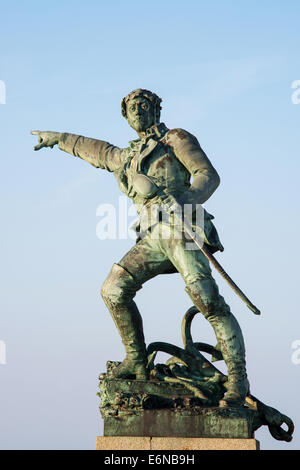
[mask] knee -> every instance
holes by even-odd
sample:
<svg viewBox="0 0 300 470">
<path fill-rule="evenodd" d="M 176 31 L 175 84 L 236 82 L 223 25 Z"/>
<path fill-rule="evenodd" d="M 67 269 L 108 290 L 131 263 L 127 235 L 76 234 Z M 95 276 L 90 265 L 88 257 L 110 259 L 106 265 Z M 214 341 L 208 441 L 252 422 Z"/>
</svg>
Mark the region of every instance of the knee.
<svg viewBox="0 0 300 470">
<path fill-rule="evenodd" d="M 100 294 L 101 292 L 101 296 L 105 303 L 110 300 L 110 298 L 112 290 L 112 284 L 110 278 L 110 276 L 108 276 L 101 287 Z"/>
<path fill-rule="evenodd" d="M 226 304 L 224 299 L 219 293 L 218 287 L 216 283 L 213 278 L 202 278 L 186 286 L 186 290 L 189 295 L 193 301 L 195 305 L 199 310 L 209 321 L 215 318 L 223 315 L 227 315 L 231 313 L 228 305 Z"/>
<path fill-rule="evenodd" d="M 132 276 L 125 269 L 118 265 L 114 264 L 108 276 L 104 282 L 101 288 L 101 295 L 105 303 L 108 304 L 114 303 L 115 304 L 121 303 L 125 303 L 132 300 L 138 288 L 137 284 Z"/>
</svg>

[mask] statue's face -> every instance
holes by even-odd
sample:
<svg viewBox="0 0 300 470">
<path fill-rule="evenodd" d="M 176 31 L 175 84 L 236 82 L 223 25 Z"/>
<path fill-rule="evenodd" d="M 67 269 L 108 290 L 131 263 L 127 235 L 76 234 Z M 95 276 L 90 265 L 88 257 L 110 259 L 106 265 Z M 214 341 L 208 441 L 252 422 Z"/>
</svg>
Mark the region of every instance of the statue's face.
<svg viewBox="0 0 300 470">
<path fill-rule="evenodd" d="M 126 108 L 127 118 L 129 124 L 132 128 L 138 132 L 142 132 L 153 125 L 155 124 L 154 109 L 153 104 L 145 98 L 141 97 L 137 97 L 127 102 Z"/>
</svg>

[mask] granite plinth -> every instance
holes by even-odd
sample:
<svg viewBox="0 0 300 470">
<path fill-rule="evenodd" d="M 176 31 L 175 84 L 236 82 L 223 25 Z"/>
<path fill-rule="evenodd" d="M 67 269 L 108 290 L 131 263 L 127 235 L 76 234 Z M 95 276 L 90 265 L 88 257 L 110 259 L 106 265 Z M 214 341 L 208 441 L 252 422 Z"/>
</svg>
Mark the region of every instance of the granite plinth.
<svg viewBox="0 0 300 470">
<path fill-rule="evenodd" d="M 137 436 L 133 437 L 119 436 L 98 436 L 96 443 L 96 450 L 164 450 L 232 450 L 259 450 L 259 442 L 255 439 L 231 439 L 227 438 L 223 439 L 215 438 L 191 438 L 169 437 L 144 437 Z"/>
</svg>

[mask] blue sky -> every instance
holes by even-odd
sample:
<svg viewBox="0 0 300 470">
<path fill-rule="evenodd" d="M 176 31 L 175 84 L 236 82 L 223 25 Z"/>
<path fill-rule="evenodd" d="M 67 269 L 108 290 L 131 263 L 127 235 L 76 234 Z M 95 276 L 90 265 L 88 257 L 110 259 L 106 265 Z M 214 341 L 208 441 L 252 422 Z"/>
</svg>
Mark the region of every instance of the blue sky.
<svg viewBox="0 0 300 470">
<path fill-rule="evenodd" d="M 299 1 L 182 1 L 171 0 L 146 2 L 54 1 L 48 4 L 30 0 L 1 4 L 0 57 L 0 79 L 6 84 L 6 105 L 0 104 L 1 206 L 1 298 L 0 339 L 7 344 L 7 365 L 0 365 L 1 401 L 0 447 L 4 449 L 19 448 L 45 448 L 92 449 L 103 428 L 98 411 L 97 375 L 105 369 L 106 360 L 122 360 L 124 353 L 119 336 L 99 294 L 101 286 L 111 267 L 132 245 L 132 240 L 100 240 L 96 237 L 97 207 L 102 203 L 117 204 L 120 194 L 113 176 L 55 149 L 32 150 L 36 139 L 28 133 L 33 129 L 66 131 L 102 139 L 123 147 L 136 136 L 119 112 L 121 98 L 137 87 L 149 88 L 163 98 L 162 120 L 170 127 L 181 127 L 195 134 L 221 176 L 221 185 L 205 206 L 213 215 L 226 252 L 217 255 L 219 261 L 262 312 L 260 319 L 254 316 L 215 273 L 220 289 L 241 324 L 246 342 L 248 370 L 253 394 L 299 422 L 298 393 L 300 366 L 292 363 L 292 342 L 300 338 L 298 298 L 299 234 L 299 136 L 300 106 L 292 103 L 292 81 L 300 79 L 299 36 Z M 146 284 L 136 299 L 144 319 L 146 341 L 168 341 L 181 346 L 180 325 L 183 314 L 191 304 L 179 275 L 155 278 Z M 263 449 L 300 449 L 297 426 L 292 444 L 276 442 L 264 429 L 256 433 Z M 194 340 L 214 343 L 211 327 L 198 317 L 193 328 Z"/>
</svg>

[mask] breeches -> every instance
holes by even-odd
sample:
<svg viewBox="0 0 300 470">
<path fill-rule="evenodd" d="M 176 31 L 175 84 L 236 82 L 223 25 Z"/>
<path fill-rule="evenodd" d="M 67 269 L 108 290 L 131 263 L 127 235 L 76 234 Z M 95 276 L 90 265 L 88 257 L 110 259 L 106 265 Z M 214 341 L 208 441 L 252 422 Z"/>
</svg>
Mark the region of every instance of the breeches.
<svg viewBox="0 0 300 470">
<path fill-rule="evenodd" d="M 187 250 L 187 239 L 174 236 L 174 232 L 167 226 L 159 223 L 154 230 L 141 240 L 120 260 L 118 264 L 113 266 L 111 271 L 101 289 L 102 297 L 114 304 L 129 304 L 138 290 L 142 287 L 143 283 L 160 274 L 179 271 L 186 284 L 186 290 L 195 305 L 208 320 L 213 324 L 216 317 L 230 314 L 230 309 L 220 294 L 216 283 L 211 274 L 209 262 L 200 249 Z M 168 230 L 168 233 L 163 232 Z"/>
</svg>

